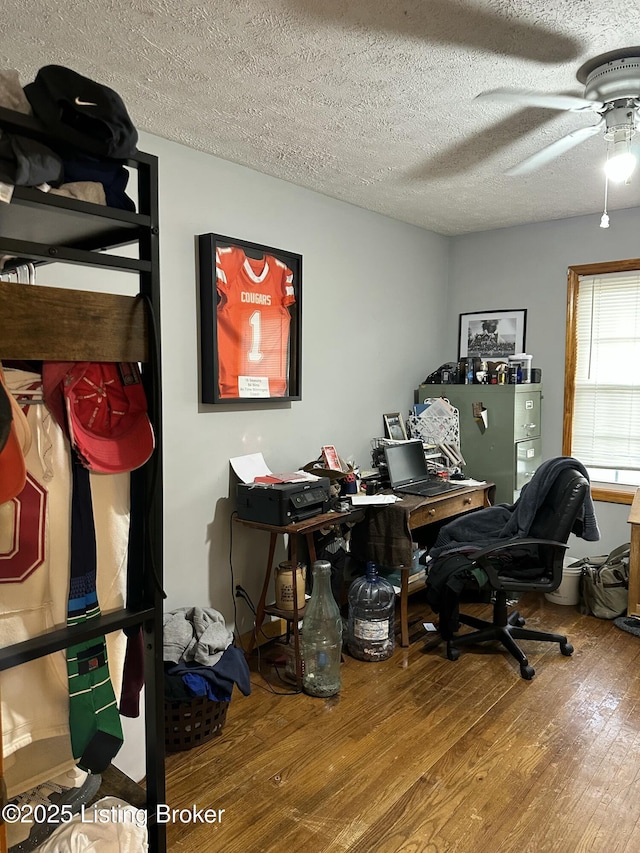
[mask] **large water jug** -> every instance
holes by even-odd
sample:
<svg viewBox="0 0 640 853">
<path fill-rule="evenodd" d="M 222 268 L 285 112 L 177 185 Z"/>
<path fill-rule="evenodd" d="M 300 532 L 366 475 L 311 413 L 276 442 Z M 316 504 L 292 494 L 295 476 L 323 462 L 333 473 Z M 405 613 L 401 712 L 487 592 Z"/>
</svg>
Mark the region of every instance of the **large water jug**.
<svg viewBox="0 0 640 853">
<path fill-rule="evenodd" d="M 349 654 L 358 659 L 368 661 L 380 661 L 389 658 L 393 653 L 395 646 L 394 626 L 395 622 L 395 594 L 392 584 L 379 575 L 376 564 L 371 561 L 367 563 L 365 576 L 357 579 L 351 584 L 348 595 L 349 610 L 347 643 Z"/>
</svg>

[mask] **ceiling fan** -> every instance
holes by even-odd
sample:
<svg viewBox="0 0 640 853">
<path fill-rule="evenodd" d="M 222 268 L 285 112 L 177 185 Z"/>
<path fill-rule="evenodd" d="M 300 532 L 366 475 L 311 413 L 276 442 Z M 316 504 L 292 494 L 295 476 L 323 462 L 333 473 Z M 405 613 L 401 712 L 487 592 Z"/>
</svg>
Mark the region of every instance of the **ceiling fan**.
<svg viewBox="0 0 640 853">
<path fill-rule="evenodd" d="M 538 107 L 582 113 L 595 113 L 599 120 L 595 124 L 580 128 L 559 139 L 507 170 L 506 175 L 524 175 L 536 170 L 597 133 L 602 132 L 609 146 L 606 171 L 610 180 L 626 180 L 633 170 L 635 159 L 630 151 L 630 142 L 640 125 L 640 47 L 629 47 L 602 54 L 586 62 L 579 69 L 575 77 L 585 86 L 583 97 L 512 89 L 496 89 L 480 93 L 474 100 L 513 103 L 526 106 Z"/>
</svg>

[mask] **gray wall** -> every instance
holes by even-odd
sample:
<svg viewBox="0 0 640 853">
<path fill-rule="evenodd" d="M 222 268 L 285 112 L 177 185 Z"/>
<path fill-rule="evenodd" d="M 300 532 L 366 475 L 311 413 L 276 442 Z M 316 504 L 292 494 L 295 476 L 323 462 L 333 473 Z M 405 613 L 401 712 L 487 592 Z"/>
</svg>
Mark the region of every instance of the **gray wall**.
<svg viewBox="0 0 640 853">
<path fill-rule="evenodd" d="M 371 467 L 370 440 L 383 432 L 382 412 L 410 410 L 414 388 L 424 378 L 426 365 L 438 360 L 446 338 L 438 320 L 446 314 L 449 240 L 158 138 L 144 136 L 139 147 L 159 156 L 165 473 L 165 584 L 168 608 L 196 604 L 218 608 L 230 623 L 234 618 L 229 561 L 229 519 L 234 503 L 229 498 L 229 458 L 261 451 L 273 471 L 292 470 L 316 458 L 323 444 L 334 444 L 344 458 L 352 457 L 362 467 Z M 204 406 L 199 403 L 197 290 L 195 236 L 207 231 L 298 252 L 303 256 L 302 401 L 258 406 Z M 267 534 L 233 525 L 234 577 L 257 601 L 266 560 Z M 240 603 L 237 622 L 241 631 L 250 630 L 253 615 Z"/>
<path fill-rule="evenodd" d="M 599 216 L 582 217 L 464 235 L 452 239 L 447 329 L 452 333 L 446 348 L 447 359 L 456 357 L 458 314 L 473 311 L 527 308 L 526 351 L 534 355 L 533 364 L 543 370 L 543 457 L 547 458 L 561 454 L 562 438 L 567 269 L 573 265 L 640 257 L 640 209 L 635 209 L 612 212 L 610 229 L 599 229 Z M 572 537 L 570 551 L 578 556 L 605 553 L 630 538 L 627 520 L 630 506 L 597 502 L 596 511 L 602 536 L 600 543 L 587 543 Z"/>
</svg>

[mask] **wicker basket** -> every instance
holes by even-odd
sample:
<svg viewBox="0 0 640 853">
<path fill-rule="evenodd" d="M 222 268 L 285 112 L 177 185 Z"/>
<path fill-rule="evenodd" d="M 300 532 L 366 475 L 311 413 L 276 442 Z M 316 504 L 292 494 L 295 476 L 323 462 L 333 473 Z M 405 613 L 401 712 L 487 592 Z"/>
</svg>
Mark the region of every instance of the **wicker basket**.
<svg viewBox="0 0 640 853">
<path fill-rule="evenodd" d="M 195 697 L 190 701 L 165 701 L 164 705 L 165 719 L 165 745 L 168 752 L 187 750 L 205 743 L 221 733 L 226 719 L 227 710 L 229 705 L 229 701 L 212 701 L 205 697 Z"/>
</svg>

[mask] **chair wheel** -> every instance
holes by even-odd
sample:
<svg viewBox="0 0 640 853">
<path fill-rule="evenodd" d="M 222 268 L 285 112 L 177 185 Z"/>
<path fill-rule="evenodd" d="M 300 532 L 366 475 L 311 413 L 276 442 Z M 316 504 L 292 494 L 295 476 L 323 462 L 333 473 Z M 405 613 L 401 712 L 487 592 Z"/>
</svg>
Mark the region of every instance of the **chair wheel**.
<svg viewBox="0 0 640 853">
<path fill-rule="evenodd" d="M 574 651 L 574 647 L 569 643 L 560 643 L 560 649 L 561 653 L 565 656 L 571 656 Z"/>
<path fill-rule="evenodd" d="M 447 649 L 447 658 L 452 661 L 458 660 L 460 656 L 460 650 L 454 647 L 448 646 Z"/>
<path fill-rule="evenodd" d="M 519 616 L 516 620 L 516 624 L 520 627 L 521 627 L 525 626 L 526 622 L 526 621 L 523 617 Z"/>
<path fill-rule="evenodd" d="M 527 680 L 531 680 L 535 675 L 535 671 L 533 667 L 529 665 L 524 665 L 520 667 L 521 677 Z"/>
</svg>

